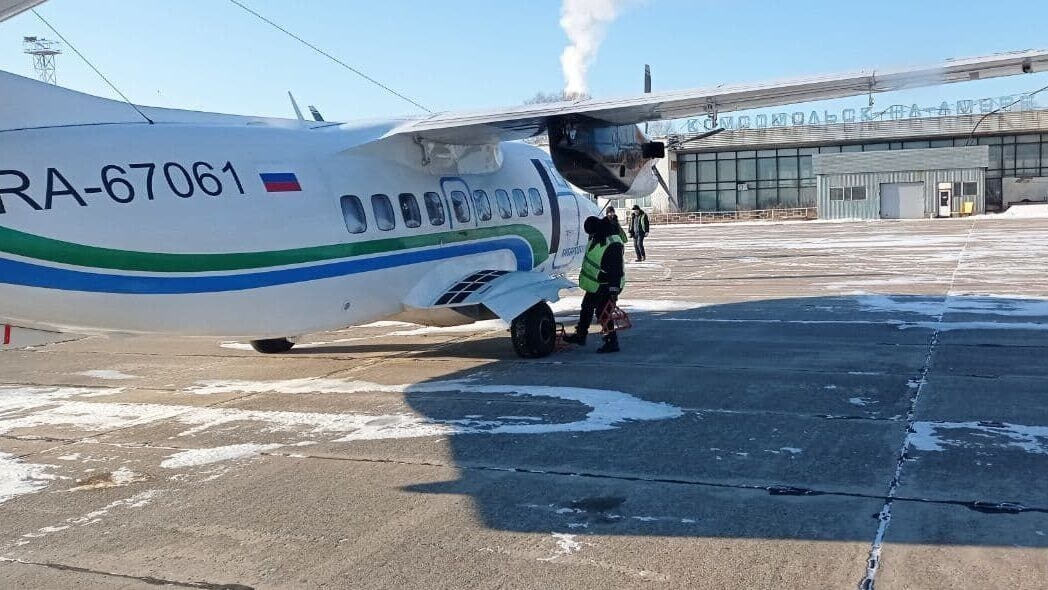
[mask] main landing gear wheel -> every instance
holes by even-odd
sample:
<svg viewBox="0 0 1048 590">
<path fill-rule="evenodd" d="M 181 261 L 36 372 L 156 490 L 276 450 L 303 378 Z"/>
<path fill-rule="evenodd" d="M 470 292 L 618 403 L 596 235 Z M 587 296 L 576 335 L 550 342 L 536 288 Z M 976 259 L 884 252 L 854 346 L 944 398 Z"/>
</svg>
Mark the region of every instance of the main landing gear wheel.
<svg viewBox="0 0 1048 590">
<path fill-rule="evenodd" d="M 540 302 L 529 309 L 513 320 L 510 327 L 512 341 L 515 352 L 522 358 L 540 358 L 548 356 L 554 351 L 556 344 L 556 325 L 554 315 L 549 305 L 545 302 Z"/>
<path fill-rule="evenodd" d="M 278 354 L 290 351 L 294 347 L 294 342 L 286 338 L 279 338 L 275 339 L 271 339 L 255 340 L 250 342 L 253 349 L 258 352 L 264 354 Z"/>
</svg>

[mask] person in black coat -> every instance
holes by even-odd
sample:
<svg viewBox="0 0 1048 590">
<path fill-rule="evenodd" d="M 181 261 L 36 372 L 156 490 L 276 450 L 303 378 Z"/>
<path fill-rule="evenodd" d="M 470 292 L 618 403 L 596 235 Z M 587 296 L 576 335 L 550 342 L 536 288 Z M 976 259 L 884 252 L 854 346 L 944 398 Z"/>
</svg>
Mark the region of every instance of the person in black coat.
<svg viewBox="0 0 1048 590">
<path fill-rule="evenodd" d="M 594 314 L 599 315 L 606 310 L 607 306 L 615 303 L 625 283 L 624 270 L 624 246 L 620 237 L 621 228 L 613 220 L 590 217 L 585 220 L 584 228 L 589 236 L 585 258 L 579 280 L 579 285 L 586 293 L 582 301 L 580 317 L 574 333 L 564 338 L 566 342 L 585 346 L 587 336 Z M 601 353 L 619 352 L 618 338 L 613 326 L 605 325 L 604 343 L 596 352 Z"/>
</svg>

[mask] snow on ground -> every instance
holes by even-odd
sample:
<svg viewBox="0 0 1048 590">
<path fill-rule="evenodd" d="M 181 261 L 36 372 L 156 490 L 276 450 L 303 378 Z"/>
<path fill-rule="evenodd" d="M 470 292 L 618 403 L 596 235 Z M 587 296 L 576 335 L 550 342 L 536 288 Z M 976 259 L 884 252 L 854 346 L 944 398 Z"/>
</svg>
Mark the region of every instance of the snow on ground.
<svg viewBox="0 0 1048 590">
<path fill-rule="evenodd" d="M 82 372 L 76 374 L 80 375 L 105 380 L 123 380 L 138 379 L 139 377 L 112 370 L 91 370 Z"/>
<path fill-rule="evenodd" d="M 619 391 L 552 386 L 486 385 L 465 381 L 449 381 L 404 385 L 383 385 L 369 382 L 334 379 L 297 379 L 278 381 L 204 381 L 184 392 L 203 395 L 233 392 L 244 393 L 312 393 L 347 394 L 371 392 L 412 393 L 458 393 L 552 398 L 576 402 L 590 408 L 584 419 L 571 422 L 549 422 L 539 415 L 491 420 L 470 419 L 440 420 L 426 418 L 408 412 L 383 414 L 265 411 L 234 408 L 152 404 L 87 402 L 71 398 L 79 391 L 52 388 L 0 387 L 0 433 L 41 426 L 64 426 L 91 431 L 102 431 L 171 419 L 188 427 L 178 436 L 191 436 L 219 426 L 235 424 L 252 424 L 266 432 L 274 431 L 316 434 L 331 433 L 338 442 L 464 434 L 540 434 L 556 432 L 582 432 L 612 429 L 630 421 L 672 419 L 682 415 L 682 410 L 669 404 L 649 402 Z"/>
<path fill-rule="evenodd" d="M 1048 204 L 1020 204 L 1011 206 L 1002 213 L 982 215 L 978 217 L 995 218 L 1020 219 L 1033 219 L 1048 218 Z"/>
<path fill-rule="evenodd" d="M 186 450 L 173 454 L 161 462 L 160 466 L 169 469 L 173 469 L 206 465 L 219 462 L 245 458 L 256 456 L 264 452 L 270 451 L 283 446 L 279 444 L 264 444 L 246 443 L 210 448 Z"/>
<path fill-rule="evenodd" d="M 55 479 L 54 475 L 46 472 L 52 466 L 26 463 L 11 454 L 0 452 L 0 504 L 18 496 L 39 491 L 46 487 L 50 481 Z"/>
<path fill-rule="evenodd" d="M 1048 426 L 1034 426 L 993 422 L 918 422 L 913 423 L 913 431 L 906 442 L 916 450 L 923 451 L 944 451 L 947 446 L 970 448 L 997 447 L 1017 448 L 1029 453 L 1040 454 L 1048 454 Z"/>
</svg>

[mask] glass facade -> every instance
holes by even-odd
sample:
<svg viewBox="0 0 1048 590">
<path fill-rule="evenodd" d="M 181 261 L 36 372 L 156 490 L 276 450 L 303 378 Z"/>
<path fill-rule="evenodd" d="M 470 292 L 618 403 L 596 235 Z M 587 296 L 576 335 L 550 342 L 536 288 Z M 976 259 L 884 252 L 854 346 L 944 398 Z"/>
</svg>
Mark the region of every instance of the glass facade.
<svg viewBox="0 0 1048 590">
<path fill-rule="evenodd" d="M 816 147 L 755 150 L 729 150 L 713 152 L 680 152 L 677 157 L 677 192 L 683 211 L 726 211 L 816 206 L 816 185 L 812 162 L 812 154 L 969 146 L 969 136 L 926 140 L 876 141 Z M 986 185 L 988 211 L 1002 207 L 1002 177 L 1048 177 L 1048 133 L 974 137 L 972 145 L 989 145 L 989 163 Z"/>
</svg>

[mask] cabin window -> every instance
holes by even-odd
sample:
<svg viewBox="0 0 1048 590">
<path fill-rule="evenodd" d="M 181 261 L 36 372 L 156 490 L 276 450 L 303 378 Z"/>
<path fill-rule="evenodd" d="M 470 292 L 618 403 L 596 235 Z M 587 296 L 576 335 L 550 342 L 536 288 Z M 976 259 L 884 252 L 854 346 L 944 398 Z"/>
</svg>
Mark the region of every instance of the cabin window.
<svg viewBox="0 0 1048 590">
<path fill-rule="evenodd" d="M 451 204 L 457 221 L 461 223 L 468 223 L 471 219 L 470 210 L 467 197 L 465 193 L 454 189 L 450 194 Z"/>
<path fill-rule="evenodd" d="M 522 189 L 512 189 L 513 202 L 516 208 L 517 215 L 520 217 L 526 217 L 528 214 L 528 207 L 526 198 Z"/>
<path fill-rule="evenodd" d="M 481 190 L 476 190 L 473 194 L 473 198 L 479 221 L 487 221 L 491 220 L 492 216 L 490 201 L 485 191 Z"/>
<path fill-rule="evenodd" d="M 358 197 L 353 195 L 343 195 L 340 200 L 342 212 L 346 228 L 351 234 L 356 234 L 365 232 L 367 228 L 367 224 L 364 209 Z"/>
<path fill-rule="evenodd" d="M 513 216 L 512 207 L 507 191 L 498 188 L 495 192 L 496 201 L 501 219 L 507 219 Z"/>
<path fill-rule="evenodd" d="M 408 193 L 401 193 L 398 198 L 400 207 L 406 228 L 416 228 L 420 227 L 422 220 L 420 209 L 415 195 Z"/>
<path fill-rule="evenodd" d="M 372 196 L 372 206 L 376 224 L 379 230 L 386 231 L 394 229 L 395 225 L 395 217 L 393 207 L 388 196 L 384 194 L 376 194 Z"/>
<path fill-rule="evenodd" d="M 528 196 L 531 208 L 534 215 L 542 215 L 544 211 L 541 194 L 536 188 L 528 188 Z"/>
<path fill-rule="evenodd" d="M 431 225 L 436 226 L 442 226 L 445 222 L 445 212 L 443 203 L 440 196 L 434 192 L 426 192 L 424 195 L 424 202 Z"/>
</svg>

